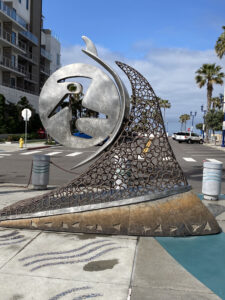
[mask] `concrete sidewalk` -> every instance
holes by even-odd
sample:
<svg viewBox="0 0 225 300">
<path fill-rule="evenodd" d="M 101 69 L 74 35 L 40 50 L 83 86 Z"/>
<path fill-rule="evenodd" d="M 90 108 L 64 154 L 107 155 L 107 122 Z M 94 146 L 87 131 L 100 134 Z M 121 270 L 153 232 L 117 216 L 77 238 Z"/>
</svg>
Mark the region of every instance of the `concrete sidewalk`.
<svg viewBox="0 0 225 300">
<path fill-rule="evenodd" d="M 113 236 L 49 232 L 37 230 L 17 230 L 0 228 L 0 273 L 1 299 L 6 300 L 33 299 L 37 300 L 78 299 L 133 300 L 196 299 L 220 299 L 207 287 L 186 270 L 159 244 L 155 238 L 147 237 L 138 238 L 133 236 Z M 45 193 L 46 191 L 35 191 L 31 189 L 27 189 L 19 185 L 13 186 L 0 184 L 0 208 L 22 199 Z M 203 201 L 216 216 L 222 228 L 225 229 L 225 199 L 217 202 Z"/>
<path fill-rule="evenodd" d="M 221 147 L 221 142 L 219 143 L 218 141 L 215 145 L 215 143 L 204 143 L 203 145 L 208 147 L 212 147 L 211 148 L 223 151 L 225 151 L 225 147 Z"/>
</svg>

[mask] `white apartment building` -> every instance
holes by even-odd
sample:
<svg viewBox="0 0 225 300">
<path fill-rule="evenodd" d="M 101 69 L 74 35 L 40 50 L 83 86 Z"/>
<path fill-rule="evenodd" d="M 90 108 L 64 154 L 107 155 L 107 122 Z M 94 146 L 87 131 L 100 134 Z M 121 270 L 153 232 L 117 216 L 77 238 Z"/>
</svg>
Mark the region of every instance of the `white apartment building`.
<svg viewBox="0 0 225 300">
<path fill-rule="evenodd" d="M 38 109 L 38 96 L 44 83 L 51 73 L 60 67 L 60 44 L 58 40 L 51 35 L 51 31 L 42 28 L 42 0 L 11 0 L 13 1 L 0 0 L 0 94 L 3 94 L 8 101 L 15 103 L 19 101 L 21 97 L 25 96 L 37 111 Z"/>
</svg>

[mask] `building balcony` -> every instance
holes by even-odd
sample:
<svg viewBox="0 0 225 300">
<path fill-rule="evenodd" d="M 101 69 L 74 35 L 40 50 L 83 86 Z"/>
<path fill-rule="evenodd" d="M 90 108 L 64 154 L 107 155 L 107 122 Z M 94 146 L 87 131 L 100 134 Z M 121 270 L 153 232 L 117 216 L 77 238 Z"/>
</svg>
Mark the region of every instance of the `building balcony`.
<svg viewBox="0 0 225 300">
<path fill-rule="evenodd" d="M 8 6 L 1 0 L 0 1 L 0 13 L 5 21 L 9 21 L 9 20 L 13 22 L 21 29 L 27 28 L 27 24 L 25 20 L 17 14 L 15 10 L 14 10 Z"/>
<path fill-rule="evenodd" d="M 40 65 L 40 72 L 44 73 L 45 75 L 50 76 L 50 69 L 47 67 L 43 65 Z"/>
<path fill-rule="evenodd" d="M 19 34 L 20 34 L 31 42 L 35 45 L 38 46 L 38 39 L 35 35 L 28 31 L 20 31 Z"/>
<path fill-rule="evenodd" d="M 4 82 L 2 82 L 2 86 L 3 86 L 9 89 L 17 90 L 27 93 L 35 95 L 39 95 L 35 92 L 27 89 L 20 88 L 22 87 L 14 86 L 10 85 Z"/>
<path fill-rule="evenodd" d="M 26 71 L 25 73 L 25 69 L 24 66 L 23 66 L 19 64 L 15 65 L 17 64 L 13 63 L 11 59 L 7 57 L 3 56 L 0 56 L 0 68 L 5 70 L 8 71 L 12 72 L 20 76 L 23 76 L 24 78 Z"/>
<path fill-rule="evenodd" d="M 38 81 L 37 76 L 33 75 L 35 74 L 29 73 L 27 72 L 25 75 L 24 79 L 27 81 L 34 83 L 37 83 Z"/>
<path fill-rule="evenodd" d="M 51 56 L 50 52 L 49 52 L 43 48 L 41 48 L 41 54 L 42 56 L 50 61 L 52 60 L 52 56 Z"/>
<path fill-rule="evenodd" d="M 35 55 L 32 54 L 34 53 L 28 52 L 25 53 L 21 54 L 23 53 L 18 54 L 21 55 L 19 56 L 33 64 L 37 65 L 38 63 L 38 57 Z"/>
<path fill-rule="evenodd" d="M 2 31 L 0 31 L 0 40 L 3 45 L 7 47 L 11 46 L 12 47 L 19 52 L 25 53 L 26 51 L 26 44 L 21 41 L 17 41 L 19 40 L 15 36 L 8 32 L 4 30 Z"/>
</svg>

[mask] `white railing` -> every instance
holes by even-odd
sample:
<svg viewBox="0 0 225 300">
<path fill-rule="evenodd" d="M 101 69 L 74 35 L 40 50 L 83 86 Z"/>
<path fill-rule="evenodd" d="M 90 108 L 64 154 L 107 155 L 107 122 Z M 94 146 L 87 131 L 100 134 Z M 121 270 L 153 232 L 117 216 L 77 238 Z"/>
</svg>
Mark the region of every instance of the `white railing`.
<svg viewBox="0 0 225 300">
<path fill-rule="evenodd" d="M 14 45 L 21 49 L 21 50 L 26 51 L 26 44 L 21 41 L 18 41 L 18 39 L 10 33 L 4 30 L 3 31 L 2 33 L 0 30 L 0 37 L 4 40 L 8 42 L 13 45 Z"/>
</svg>

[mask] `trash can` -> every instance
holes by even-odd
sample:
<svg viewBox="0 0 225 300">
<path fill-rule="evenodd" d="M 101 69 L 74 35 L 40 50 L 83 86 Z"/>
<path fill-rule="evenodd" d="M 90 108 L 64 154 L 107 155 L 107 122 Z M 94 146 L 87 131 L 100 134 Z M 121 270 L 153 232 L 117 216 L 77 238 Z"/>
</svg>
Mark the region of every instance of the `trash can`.
<svg viewBox="0 0 225 300">
<path fill-rule="evenodd" d="M 223 164 L 219 162 L 204 162 L 203 165 L 203 175 L 202 192 L 204 196 L 204 199 L 209 200 L 218 200 L 221 190 L 221 184 L 222 170 Z"/>
<path fill-rule="evenodd" d="M 50 156 L 44 155 L 38 155 L 38 154 L 33 156 L 33 161 L 32 176 L 32 180 L 33 188 L 37 190 L 40 190 L 47 189 L 47 186 L 49 182 L 49 172 L 50 160 Z"/>
</svg>

